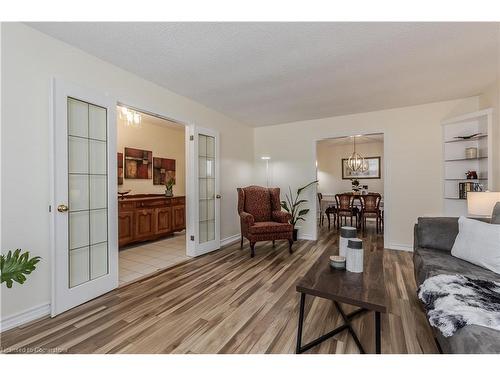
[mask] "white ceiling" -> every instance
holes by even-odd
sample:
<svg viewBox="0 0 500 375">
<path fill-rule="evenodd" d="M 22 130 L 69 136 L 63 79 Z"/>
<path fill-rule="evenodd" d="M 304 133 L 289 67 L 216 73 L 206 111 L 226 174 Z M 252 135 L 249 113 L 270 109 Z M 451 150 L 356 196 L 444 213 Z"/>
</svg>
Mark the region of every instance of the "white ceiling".
<svg viewBox="0 0 500 375">
<path fill-rule="evenodd" d="M 33 27 L 127 70 L 252 126 L 259 126 L 418 104 L 476 95 L 496 79 L 498 24 L 490 23 L 100 23 L 28 23 Z"/>
</svg>

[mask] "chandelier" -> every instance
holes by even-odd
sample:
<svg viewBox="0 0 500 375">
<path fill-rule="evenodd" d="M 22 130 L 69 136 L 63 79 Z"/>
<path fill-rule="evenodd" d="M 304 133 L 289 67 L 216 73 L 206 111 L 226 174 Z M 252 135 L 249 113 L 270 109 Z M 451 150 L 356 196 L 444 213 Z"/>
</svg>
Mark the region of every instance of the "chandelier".
<svg viewBox="0 0 500 375">
<path fill-rule="evenodd" d="M 140 128 L 142 119 L 142 117 L 140 113 L 134 110 L 131 110 L 127 108 L 122 106 L 123 107 L 119 107 L 119 118 L 124 121 L 125 125 L 129 127 L 138 128 Z"/>
<path fill-rule="evenodd" d="M 356 152 L 356 145 L 355 141 L 356 137 L 355 135 L 353 138 L 353 152 L 348 159 L 347 163 L 347 167 L 353 172 L 366 172 L 368 169 L 368 165 L 366 161 L 361 155 Z"/>
</svg>

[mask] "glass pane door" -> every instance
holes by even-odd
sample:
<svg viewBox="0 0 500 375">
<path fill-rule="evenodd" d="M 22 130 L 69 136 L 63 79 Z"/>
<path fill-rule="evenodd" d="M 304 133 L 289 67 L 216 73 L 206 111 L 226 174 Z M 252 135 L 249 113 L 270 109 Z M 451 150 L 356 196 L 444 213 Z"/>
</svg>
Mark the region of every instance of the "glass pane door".
<svg viewBox="0 0 500 375">
<path fill-rule="evenodd" d="M 109 274 L 108 253 L 108 193 L 107 189 L 108 183 L 107 156 L 108 152 L 107 135 L 107 112 L 106 108 L 68 97 L 67 105 L 68 143 L 68 227 L 69 275 L 68 280 L 70 289 L 105 275 Z"/>
<path fill-rule="evenodd" d="M 216 180 L 216 145 L 214 137 L 202 134 L 198 134 L 198 176 L 199 198 L 199 243 L 202 244 L 216 239 L 216 193 L 215 188 Z"/>
</svg>

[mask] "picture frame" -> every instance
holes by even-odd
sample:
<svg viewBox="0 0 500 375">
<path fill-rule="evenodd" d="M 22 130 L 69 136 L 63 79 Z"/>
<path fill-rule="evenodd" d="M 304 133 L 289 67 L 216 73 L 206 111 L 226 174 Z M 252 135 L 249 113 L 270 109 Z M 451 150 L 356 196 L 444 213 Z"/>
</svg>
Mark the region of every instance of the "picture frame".
<svg viewBox="0 0 500 375">
<path fill-rule="evenodd" d="M 125 179 L 152 179 L 152 151 L 137 149 L 133 148 L 125 147 L 125 158 L 124 162 L 125 166 Z"/>
<path fill-rule="evenodd" d="M 367 157 L 363 158 L 368 162 L 368 169 L 366 172 L 362 172 L 352 171 L 347 167 L 347 163 L 348 159 L 344 157 L 341 161 L 342 175 L 342 180 L 361 179 L 380 179 L 381 177 L 380 164 L 381 166 L 381 159 L 380 155 L 375 157 Z"/>
</svg>

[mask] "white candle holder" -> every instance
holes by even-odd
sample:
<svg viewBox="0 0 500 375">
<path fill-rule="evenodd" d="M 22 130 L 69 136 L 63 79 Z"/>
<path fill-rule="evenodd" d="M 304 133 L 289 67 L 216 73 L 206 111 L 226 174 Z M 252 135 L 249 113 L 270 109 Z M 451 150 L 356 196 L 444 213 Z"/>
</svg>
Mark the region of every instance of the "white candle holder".
<svg viewBox="0 0 500 375">
<path fill-rule="evenodd" d="M 363 243 L 361 239 L 355 238 L 357 239 L 352 239 L 348 240 L 347 254 L 346 259 L 346 267 L 347 271 L 355 273 L 359 273 L 363 272 L 363 264 L 364 258 Z"/>
<path fill-rule="evenodd" d="M 349 239 L 353 239 L 357 237 L 357 230 L 355 227 L 346 226 L 342 227 L 341 227 L 340 231 L 339 246 L 339 255 L 345 257 L 346 257 L 347 248 Z"/>
</svg>

